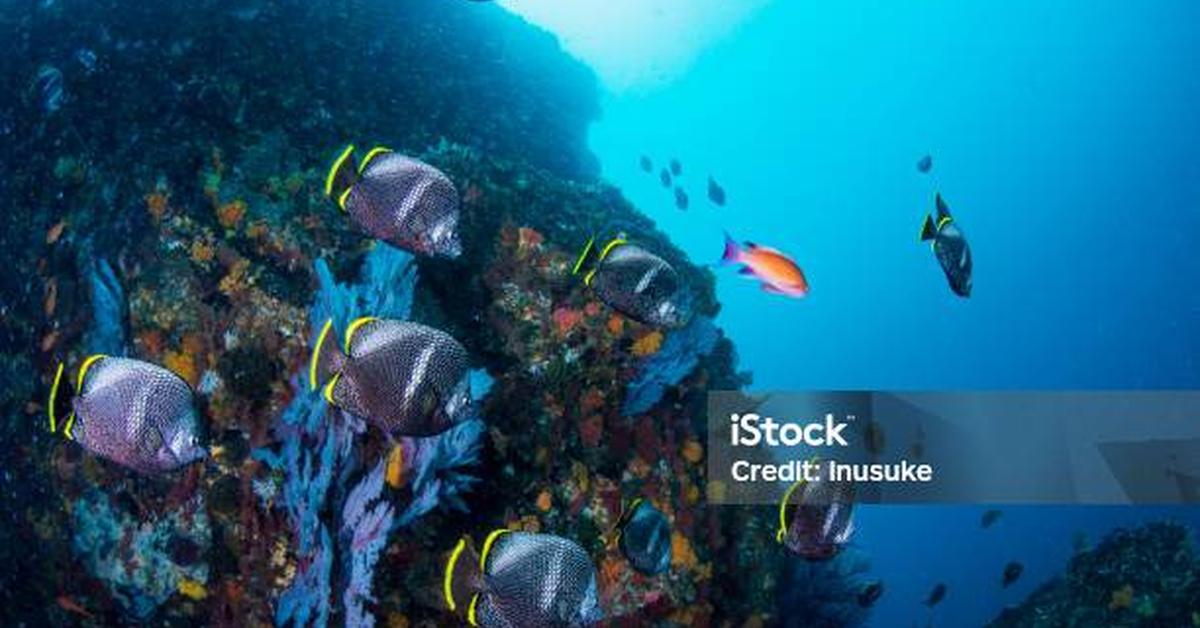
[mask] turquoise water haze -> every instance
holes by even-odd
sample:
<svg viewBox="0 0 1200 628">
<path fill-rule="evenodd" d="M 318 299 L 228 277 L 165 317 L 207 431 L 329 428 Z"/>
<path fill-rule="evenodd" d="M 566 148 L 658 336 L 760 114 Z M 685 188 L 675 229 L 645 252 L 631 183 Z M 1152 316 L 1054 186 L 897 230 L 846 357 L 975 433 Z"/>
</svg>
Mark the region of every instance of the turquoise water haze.
<svg viewBox="0 0 1200 628">
<path fill-rule="evenodd" d="M 1200 59 L 1194 25 L 1200 22 L 1200 5 L 1157 2 L 1152 10 L 1116 3 L 912 3 L 904 6 L 775 2 L 705 51 L 683 75 L 666 85 L 611 94 L 592 138 L 607 176 L 699 260 L 714 261 L 721 255 L 721 231 L 784 250 L 800 261 L 813 290 L 800 302 L 758 292 L 758 286 L 719 269 L 722 318 L 758 388 L 1193 388 L 1200 379 L 1196 359 L 1200 294 L 1190 287 L 1200 275 L 1194 237 L 1200 227 Z M 965 301 L 952 295 L 927 246 L 917 244 L 918 228 L 940 190 L 971 243 L 975 259 L 975 292 Z M 681 160 L 692 207 L 679 212 L 669 191 L 637 167 L 642 151 L 661 164 L 673 156 Z M 726 187 L 729 203 L 716 209 L 703 197 L 709 173 Z M 914 163 L 927 152 L 934 157 L 932 173 L 920 175 Z"/>
<path fill-rule="evenodd" d="M 548 18 L 529 7 L 523 12 L 564 36 L 568 48 L 596 67 L 607 90 L 603 119 L 592 127 L 592 145 L 610 179 L 698 262 L 717 262 L 723 232 L 791 253 L 807 273 L 812 293 L 801 301 L 765 293 L 729 268 L 715 268 L 723 309 L 719 322 L 736 343 L 743 367 L 754 371 L 754 389 L 1092 389 L 1195 388 L 1200 381 L 1200 259 L 1195 249 L 1200 226 L 1200 4 L 1193 2 L 984 2 L 822 3 L 777 1 L 748 3 L 740 13 L 724 5 L 725 30 L 671 2 L 616 13 L 645 18 L 626 29 L 595 14 L 589 27 L 584 7 Z M 934 626 L 979 626 L 1063 569 L 1079 531 L 1094 540 L 1113 527 L 1166 517 L 1200 520 L 1195 508 L 1010 508 L 999 526 L 980 530 L 982 507 L 860 508 L 856 543 L 866 549 L 887 589 L 874 612 L 873 626 L 925 625 L 930 617 L 922 603 L 936 582 L 947 582 L 948 596 L 932 615 Z M 954 296 L 918 230 L 940 191 L 974 249 L 974 292 L 967 301 Z M 681 212 L 657 172 L 672 157 L 680 160 L 691 207 Z M 998 585 L 1008 560 L 1024 561 L 1026 573 L 1008 590 Z M 729 204 L 717 208 L 704 197 L 709 174 L 726 188 Z M 925 153 L 933 156 L 932 172 L 921 175 L 915 164 Z M 637 160 L 643 152 L 654 160 L 654 172 L 642 173 Z M 638 42 L 648 31 L 663 41 Z"/>
</svg>

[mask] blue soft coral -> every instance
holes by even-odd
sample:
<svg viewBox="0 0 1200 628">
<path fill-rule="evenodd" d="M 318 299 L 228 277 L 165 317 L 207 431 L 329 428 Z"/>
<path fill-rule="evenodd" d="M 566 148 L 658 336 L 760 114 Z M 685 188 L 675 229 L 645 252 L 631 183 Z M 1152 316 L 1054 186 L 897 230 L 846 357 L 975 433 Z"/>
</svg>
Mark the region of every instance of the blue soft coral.
<svg viewBox="0 0 1200 628">
<path fill-rule="evenodd" d="M 622 408 L 622 415 L 630 416 L 642 413 L 650 409 L 661 399 L 667 388 L 677 384 L 695 368 L 701 358 L 711 352 L 719 339 L 719 332 L 711 319 L 698 316 L 692 319 L 686 327 L 668 333 L 659 351 L 648 357 L 639 364 L 636 376 L 627 384 L 625 398 Z"/>
<path fill-rule="evenodd" d="M 278 624 L 325 625 L 329 620 L 335 547 L 331 523 L 321 519 L 334 495 L 347 495 L 340 508 L 336 551 L 346 566 L 342 599 L 346 626 L 371 626 L 375 622 L 363 606 L 372 599 L 371 586 L 373 571 L 391 530 L 409 525 L 440 503 L 465 510 L 461 495 L 476 480 L 459 469 L 477 461 L 483 426 L 479 420 L 467 421 L 440 435 L 423 439 L 405 439 L 407 447 L 413 451 L 414 497 L 400 515 L 383 494 L 385 463 L 381 460 L 347 492 L 348 481 L 362 470 L 353 448 L 354 436 L 363 426 L 347 414 L 329 409 L 320 397 L 297 378 L 292 384 L 297 393 L 275 427 L 283 442 L 278 452 L 259 450 L 255 455 L 283 476 L 278 492 L 293 529 L 298 568 L 296 576 L 277 601 L 276 620 Z M 309 313 L 312 343 L 327 319 L 341 330 L 355 318 L 364 315 L 407 319 L 411 309 L 416 279 L 412 256 L 389 246 L 377 245 L 366 257 L 359 283 L 338 283 L 323 259 L 315 264 L 319 289 Z M 275 496 L 256 486 L 261 495 Z"/>
</svg>

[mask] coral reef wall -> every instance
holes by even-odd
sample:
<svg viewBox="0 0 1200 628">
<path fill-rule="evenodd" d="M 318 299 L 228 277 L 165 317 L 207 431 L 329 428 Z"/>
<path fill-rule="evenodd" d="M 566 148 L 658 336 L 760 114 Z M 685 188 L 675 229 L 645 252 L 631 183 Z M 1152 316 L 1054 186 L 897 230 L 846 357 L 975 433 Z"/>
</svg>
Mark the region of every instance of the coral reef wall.
<svg viewBox="0 0 1200 628">
<path fill-rule="evenodd" d="M 613 188 L 594 179 L 595 163 L 585 146 L 587 124 L 598 112 L 593 78 L 548 36 L 489 4 L 432 0 L 130 2 L 63 0 L 24 4 L 0 15 L 10 53 L 0 55 L 0 133 L 13 149 L 0 154 L 0 188 L 13 203 L 0 217 L 0 241 L 15 272 L 0 274 L 0 408 L 5 416 L 0 536 L 0 606 L 7 616 L 38 625 L 85 617 L 105 624 L 148 618 L 172 625 L 266 625 L 274 622 L 439 625 L 449 620 L 437 593 L 444 554 L 462 533 L 482 536 L 497 526 L 554 532 L 580 541 L 598 564 L 602 601 L 614 621 L 652 620 L 687 625 L 771 615 L 779 557 L 765 510 L 704 507 L 704 391 L 743 386 L 732 345 L 711 322 L 718 311 L 710 272 L 693 264 Z M 410 311 L 413 319 L 448 330 L 466 345 L 482 380 L 495 380 L 473 420 L 438 438 L 390 440 L 314 400 L 301 381 L 314 331 L 325 319 Z M 55 363 L 78 364 L 100 341 L 172 369 L 196 389 L 212 456 L 178 473 L 138 478 L 46 432 L 44 401 Z M 425 160 L 448 173 L 462 195 L 464 255 L 456 261 L 408 259 L 356 232 L 323 197 L 324 170 L 346 141 L 384 144 Z M 664 334 L 611 311 L 569 274 L 571 262 L 587 237 L 621 232 L 659 253 L 677 268 L 694 300 L 695 323 Z M 623 501 L 647 497 L 672 521 L 671 573 L 650 578 L 632 571 L 610 540 Z"/>
</svg>

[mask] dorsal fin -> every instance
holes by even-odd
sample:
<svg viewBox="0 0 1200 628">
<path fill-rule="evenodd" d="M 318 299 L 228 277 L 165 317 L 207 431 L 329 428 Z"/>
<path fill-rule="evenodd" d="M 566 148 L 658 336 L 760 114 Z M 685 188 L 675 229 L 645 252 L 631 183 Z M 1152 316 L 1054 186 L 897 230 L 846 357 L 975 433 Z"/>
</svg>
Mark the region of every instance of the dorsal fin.
<svg viewBox="0 0 1200 628">
<path fill-rule="evenodd" d="M 940 195 L 940 193 L 938 193 L 935 198 L 935 202 L 938 221 L 940 223 L 946 218 L 950 218 L 951 214 L 948 206 Z"/>
<path fill-rule="evenodd" d="M 354 155 L 355 146 L 351 144 L 345 148 L 331 166 L 327 174 L 324 189 L 325 195 L 338 204 L 339 208 L 345 211 L 345 201 L 351 189 L 358 179 L 358 170 Z"/>
<path fill-rule="evenodd" d="M 86 376 L 90 368 L 97 362 L 107 356 L 103 354 L 94 354 L 87 358 L 78 369 L 77 378 L 75 389 L 79 395 L 84 393 L 84 384 L 86 380 Z"/>
<path fill-rule="evenodd" d="M 348 356 L 352 355 L 351 349 L 353 345 L 353 340 L 355 333 L 361 327 L 369 323 L 380 320 L 376 317 L 368 316 L 364 316 L 356 319 L 348 325 L 345 332 L 343 353 Z"/>
<path fill-rule="evenodd" d="M 358 166 L 357 171 L 359 175 L 362 175 L 370 164 L 373 159 L 384 154 L 394 152 L 390 149 L 382 146 L 376 146 L 369 151 Z"/>
</svg>

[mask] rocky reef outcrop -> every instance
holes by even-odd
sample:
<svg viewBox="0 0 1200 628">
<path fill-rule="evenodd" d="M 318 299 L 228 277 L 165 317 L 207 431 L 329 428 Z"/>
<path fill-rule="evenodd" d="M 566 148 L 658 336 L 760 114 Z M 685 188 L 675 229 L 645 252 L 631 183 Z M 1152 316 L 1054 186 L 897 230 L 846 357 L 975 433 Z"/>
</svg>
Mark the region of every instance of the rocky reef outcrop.
<svg viewBox="0 0 1200 628">
<path fill-rule="evenodd" d="M 1200 625 L 1200 557 L 1196 553 L 1190 527 L 1172 523 L 1155 523 L 1129 530 L 1123 529 L 1113 532 L 1093 548 L 1081 547 L 1068 565 L 1065 574 L 1042 585 L 1020 605 L 1007 609 L 988 625 L 993 628 L 1026 627 L 1079 627 L 1090 626 L 1155 627 L 1162 626 L 1183 627 Z"/>
<path fill-rule="evenodd" d="M 463 2 L 205 0 L 187 3 L 62 2 L 29 4 L 0 16 L 10 50 L 0 56 L 0 133 L 13 149 L 0 156 L 0 187 L 13 208 L 0 214 L 0 245 L 11 254 L 1 279 L 0 370 L 5 450 L 0 538 L 0 604 L 8 618 L 33 623 L 152 621 L 172 625 L 362 624 L 439 625 L 450 619 L 436 593 L 446 552 L 461 533 L 480 537 L 496 527 L 553 532 L 577 540 L 595 559 L 603 605 L 614 625 L 653 622 L 691 625 L 770 618 L 779 563 L 765 509 L 707 508 L 704 472 L 704 391 L 743 386 L 732 345 L 711 321 L 718 311 L 710 272 L 693 264 L 613 188 L 595 179 L 595 162 L 585 147 L 586 125 L 598 112 L 593 79 L 548 36 L 493 6 Z M 391 440 L 314 400 L 299 379 L 321 318 L 378 313 L 405 316 L 449 331 L 469 349 L 476 370 L 482 418 L 437 438 Z M 100 348 L 164 364 L 195 387 L 207 431 L 210 459 L 175 474 L 142 478 L 91 456 L 44 429 L 44 403 L 54 364 L 73 365 Z M 459 260 L 413 260 L 357 233 L 323 197 L 324 169 L 347 141 L 385 144 L 444 169 L 462 194 L 464 254 Z M 697 312 L 691 326 L 670 333 L 644 326 L 604 306 L 568 271 L 586 238 L 621 232 L 659 253 L 679 269 Z M 637 496 L 651 500 L 671 520 L 671 571 L 651 578 L 631 570 L 611 540 L 622 505 Z"/>
</svg>

